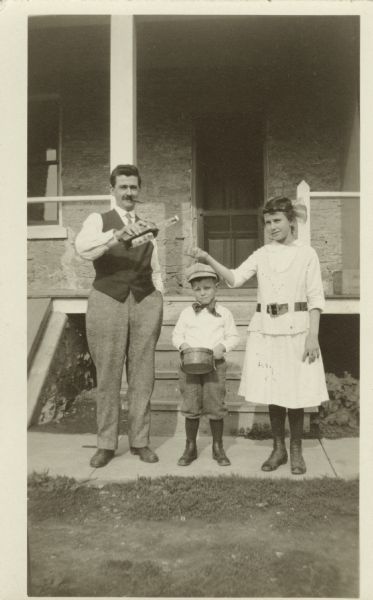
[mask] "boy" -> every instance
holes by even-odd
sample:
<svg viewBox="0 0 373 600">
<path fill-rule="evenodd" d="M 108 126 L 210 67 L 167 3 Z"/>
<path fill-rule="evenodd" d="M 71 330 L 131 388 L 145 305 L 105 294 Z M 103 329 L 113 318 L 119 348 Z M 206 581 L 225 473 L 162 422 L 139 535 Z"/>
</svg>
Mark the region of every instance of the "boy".
<svg viewBox="0 0 373 600">
<path fill-rule="evenodd" d="M 224 400 L 225 396 L 226 363 L 224 357 L 225 352 L 232 350 L 239 343 L 239 338 L 232 314 L 228 309 L 217 303 L 215 298 L 218 284 L 218 277 L 213 268 L 206 264 L 194 263 L 186 272 L 187 278 L 191 285 L 196 302 L 182 311 L 173 332 L 172 339 L 173 344 L 180 352 L 191 347 L 212 349 L 215 363 L 215 370 L 202 375 L 187 374 L 180 367 L 179 378 L 180 390 L 183 398 L 182 407 L 182 413 L 186 418 L 185 422 L 186 438 L 186 449 L 177 464 L 181 466 L 187 466 L 197 458 L 197 450 L 196 441 L 200 417 L 203 413 L 209 417 L 213 441 L 212 448 L 212 456 L 220 466 L 227 466 L 231 464 L 223 448 L 223 419 L 227 411 Z"/>
</svg>

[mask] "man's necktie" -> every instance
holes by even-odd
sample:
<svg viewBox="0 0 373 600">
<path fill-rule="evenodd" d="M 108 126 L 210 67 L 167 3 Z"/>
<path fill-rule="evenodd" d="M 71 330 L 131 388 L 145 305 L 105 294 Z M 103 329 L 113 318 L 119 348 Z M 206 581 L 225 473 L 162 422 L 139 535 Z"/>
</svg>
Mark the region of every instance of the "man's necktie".
<svg viewBox="0 0 373 600">
<path fill-rule="evenodd" d="M 128 225 L 132 225 L 134 221 L 133 217 L 131 213 L 126 212 L 124 216 L 127 218 L 127 223 Z"/>
<path fill-rule="evenodd" d="M 209 312 L 214 316 L 218 317 L 222 316 L 216 311 L 215 306 L 216 303 L 214 302 L 208 305 L 203 305 L 197 302 L 196 302 L 192 304 L 192 307 L 195 313 L 198 314 L 204 309 L 205 309 Z"/>
</svg>

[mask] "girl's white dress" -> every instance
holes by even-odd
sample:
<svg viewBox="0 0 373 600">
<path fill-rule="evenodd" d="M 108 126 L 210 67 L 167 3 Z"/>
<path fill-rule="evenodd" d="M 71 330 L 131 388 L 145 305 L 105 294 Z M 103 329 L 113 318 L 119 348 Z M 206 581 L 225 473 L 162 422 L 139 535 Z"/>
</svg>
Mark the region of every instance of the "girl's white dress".
<svg viewBox="0 0 373 600">
<path fill-rule="evenodd" d="M 238 394 L 245 397 L 246 401 L 258 404 L 274 404 L 289 408 L 302 408 L 316 406 L 328 400 L 324 369 L 321 356 L 312 363 L 302 360 L 306 338 L 309 328 L 309 310 L 316 308 L 323 310 L 325 302 L 318 257 L 313 248 L 295 240 L 289 246 L 275 242 L 265 245 L 256 251 L 236 269 L 232 270 L 234 277 L 234 287 L 239 287 L 256 273 L 258 281 L 258 301 L 261 305 L 261 311 L 255 313 L 248 327 L 248 335 L 242 376 Z M 273 316 L 266 312 L 267 305 L 272 303 L 289 304 L 289 312 L 278 316 Z M 294 311 L 295 302 L 308 302 L 308 311 Z"/>
</svg>

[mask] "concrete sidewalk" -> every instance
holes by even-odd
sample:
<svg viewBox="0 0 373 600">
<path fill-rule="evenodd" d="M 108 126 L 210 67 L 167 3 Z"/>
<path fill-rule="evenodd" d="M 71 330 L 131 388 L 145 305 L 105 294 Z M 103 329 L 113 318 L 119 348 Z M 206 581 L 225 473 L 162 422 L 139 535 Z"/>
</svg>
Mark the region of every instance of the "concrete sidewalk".
<svg viewBox="0 0 373 600">
<path fill-rule="evenodd" d="M 142 462 L 129 452 L 127 436 L 121 436 L 116 457 L 105 467 L 100 469 L 93 469 L 89 465 L 89 461 L 96 449 L 96 436 L 91 434 L 64 434 L 28 432 L 28 473 L 37 472 L 47 472 L 52 476 L 66 476 L 81 480 L 88 480 L 95 484 L 130 481 L 139 477 L 184 476 L 195 476 L 232 475 L 244 477 L 307 479 L 318 477 L 327 477 L 349 479 L 359 475 L 359 438 L 346 438 L 334 440 L 324 439 L 320 441 L 316 439 L 303 441 L 304 455 L 308 470 L 304 476 L 292 476 L 289 463 L 270 473 L 261 472 L 260 466 L 269 454 L 272 447 L 271 440 L 249 440 L 241 438 L 227 437 L 224 442 L 226 451 L 232 463 L 231 467 L 221 467 L 211 458 L 211 437 L 201 437 L 198 441 L 199 458 L 187 467 L 178 467 L 176 463 L 184 448 L 185 442 L 184 435 L 169 437 L 153 437 L 151 446 L 157 453 L 160 459 L 158 463 L 148 464 Z"/>
</svg>

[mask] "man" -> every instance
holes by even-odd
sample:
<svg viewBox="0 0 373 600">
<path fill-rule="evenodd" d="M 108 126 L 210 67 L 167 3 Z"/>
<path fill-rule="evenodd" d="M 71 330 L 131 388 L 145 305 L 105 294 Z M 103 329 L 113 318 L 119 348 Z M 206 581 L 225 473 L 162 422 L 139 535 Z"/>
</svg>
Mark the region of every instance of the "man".
<svg viewBox="0 0 373 600">
<path fill-rule="evenodd" d="M 141 177 L 135 165 L 118 165 L 110 175 L 111 192 L 116 204 L 113 209 L 103 214 L 93 213 L 86 220 L 76 239 L 76 249 L 80 256 L 93 262 L 96 274 L 88 301 L 86 323 L 88 344 L 97 372 L 97 418 L 98 436 L 97 451 L 89 462 L 93 468 L 103 467 L 113 458 L 118 445 L 118 435 L 120 408 L 120 391 L 124 364 L 126 363 L 128 386 L 128 433 L 131 452 L 139 456 L 141 460 L 152 463 L 158 461 L 157 455 L 149 447 L 150 413 L 150 400 L 154 385 L 154 354 L 162 323 L 163 301 L 163 287 L 155 239 L 133 248 L 128 248 L 122 241 L 123 234 L 140 234 L 144 224 L 135 214 L 135 206 L 139 199 Z"/>
</svg>

